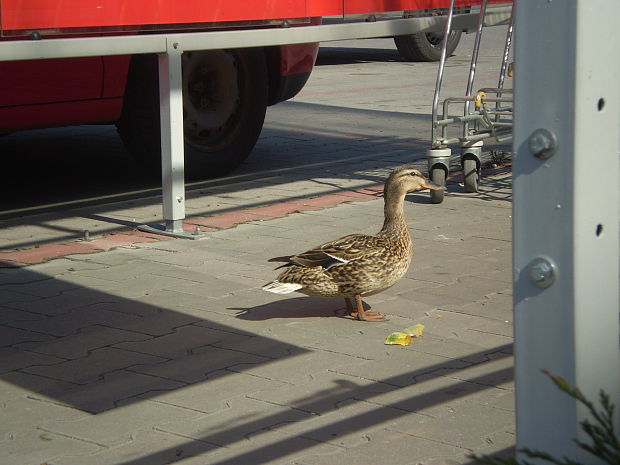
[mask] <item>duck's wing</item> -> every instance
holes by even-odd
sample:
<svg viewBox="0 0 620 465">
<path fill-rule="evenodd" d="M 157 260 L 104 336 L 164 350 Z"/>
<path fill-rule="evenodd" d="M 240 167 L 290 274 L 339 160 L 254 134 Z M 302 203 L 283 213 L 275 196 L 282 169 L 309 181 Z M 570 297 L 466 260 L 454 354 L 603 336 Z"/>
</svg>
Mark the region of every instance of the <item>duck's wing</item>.
<svg viewBox="0 0 620 465">
<path fill-rule="evenodd" d="M 320 266 L 324 268 L 347 262 L 372 254 L 386 246 L 385 239 L 374 236 L 358 234 L 353 235 L 345 236 L 334 241 L 327 242 L 305 252 L 296 255 L 284 257 L 277 257 L 269 261 L 276 261 L 287 262 L 282 266 L 292 265 L 296 265 L 308 267 L 313 267 Z"/>
</svg>

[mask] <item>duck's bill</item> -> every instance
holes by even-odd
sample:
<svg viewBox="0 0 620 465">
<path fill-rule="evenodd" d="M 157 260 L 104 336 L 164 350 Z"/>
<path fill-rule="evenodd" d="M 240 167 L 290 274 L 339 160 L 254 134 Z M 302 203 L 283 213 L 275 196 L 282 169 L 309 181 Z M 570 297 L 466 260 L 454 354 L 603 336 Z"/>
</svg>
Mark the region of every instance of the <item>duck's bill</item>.
<svg viewBox="0 0 620 465">
<path fill-rule="evenodd" d="M 441 186 L 431 181 L 427 181 L 422 187 L 423 189 L 436 190 L 446 190 L 446 188 L 445 186 Z"/>
</svg>

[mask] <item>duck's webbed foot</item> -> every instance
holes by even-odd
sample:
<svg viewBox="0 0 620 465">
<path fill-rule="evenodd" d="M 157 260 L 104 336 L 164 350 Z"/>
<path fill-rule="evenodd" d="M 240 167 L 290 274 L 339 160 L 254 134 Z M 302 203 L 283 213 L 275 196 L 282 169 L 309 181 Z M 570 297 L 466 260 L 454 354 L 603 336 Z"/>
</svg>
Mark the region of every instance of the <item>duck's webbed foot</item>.
<svg viewBox="0 0 620 465">
<path fill-rule="evenodd" d="M 361 321 L 368 321 L 373 322 L 386 321 L 390 320 L 386 316 L 380 313 L 374 311 L 370 309 L 364 311 L 362 298 L 359 294 L 355 296 L 356 303 L 357 311 L 356 311 L 350 298 L 345 298 L 345 301 L 348 315 Z"/>
</svg>

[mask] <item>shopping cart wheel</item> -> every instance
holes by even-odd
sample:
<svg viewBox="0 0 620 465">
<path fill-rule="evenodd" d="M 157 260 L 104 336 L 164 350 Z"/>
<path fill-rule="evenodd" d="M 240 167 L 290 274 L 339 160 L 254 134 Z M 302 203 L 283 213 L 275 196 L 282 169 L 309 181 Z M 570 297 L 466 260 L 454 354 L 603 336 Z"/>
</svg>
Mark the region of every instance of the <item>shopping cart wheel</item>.
<svg viewBox="0 0 620 465">
<path fill-rule="evenodd" d="M 463 168 L 464 184 L 465 192 L 473 193 L 478 191 L 478 185 L 479 177 L 477 161 L 472 157 L 465 157 L 463 160 Z"/>
<path fill-rule="evenodd" d="M 446 186 L 446 173 L 445 169 L 441 166 L 434 166 L 430 172 L 430 179 L 436 184 L 440 186 Z M 444 198 L 444 190 L 430 190 L 430 197 L 431 203 L 436 204 L 442 203 Z"/>
</svg>

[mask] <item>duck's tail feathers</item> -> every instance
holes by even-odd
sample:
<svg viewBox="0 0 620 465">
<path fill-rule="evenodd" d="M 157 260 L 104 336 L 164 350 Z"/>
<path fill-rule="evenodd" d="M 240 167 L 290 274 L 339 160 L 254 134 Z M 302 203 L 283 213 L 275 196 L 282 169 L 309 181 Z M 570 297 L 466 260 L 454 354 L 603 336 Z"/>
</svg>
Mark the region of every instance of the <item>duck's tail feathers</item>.
<svg viewBox="0 0 620 465">
<path fill-rule="evenodd" d="M 275 280 L 263 286 L 262 289 L 266 291 L 278 294 L 286 294 L 291 293 L 298 290 L 302 288 L 303 286 L 299 284 L 282 282 Z"/>
</svg>

